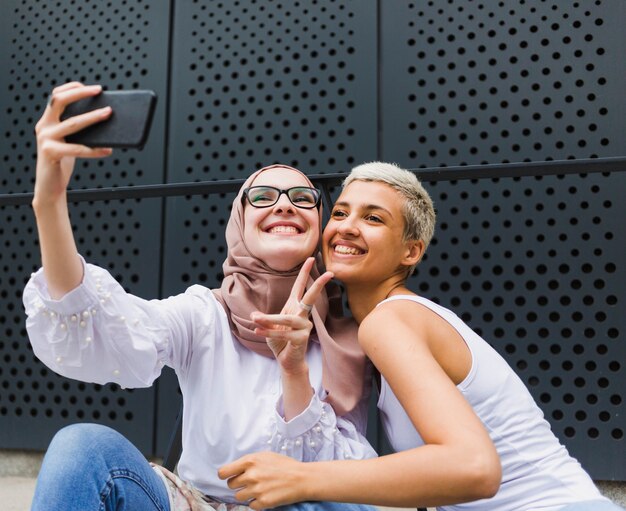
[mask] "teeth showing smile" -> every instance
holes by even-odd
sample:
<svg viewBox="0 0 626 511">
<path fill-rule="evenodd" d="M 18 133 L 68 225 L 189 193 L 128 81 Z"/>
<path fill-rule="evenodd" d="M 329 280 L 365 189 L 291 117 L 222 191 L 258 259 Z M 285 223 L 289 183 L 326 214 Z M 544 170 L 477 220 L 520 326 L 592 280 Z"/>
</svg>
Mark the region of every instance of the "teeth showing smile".
<svg viewBox="0 0 626 511">
<path fill-rule="evenodd" d="M 353 247 L 349 247 L 344 245 L 336 245 L 334 248 L 335 252 L 340 254 L 353 255 L 359 255 L 363 253 L 365 253 L 361 250 Z"/>
<path fill-rule="evenodd" d="M 300 232 L 299 231 L 296 227 L 292 226 L 287 226 L 282 225 L 278 226 L 275 226 L 270 228 L 267 232 L 271 233 L 272 234 L 297 234 Z"/>
</svg>

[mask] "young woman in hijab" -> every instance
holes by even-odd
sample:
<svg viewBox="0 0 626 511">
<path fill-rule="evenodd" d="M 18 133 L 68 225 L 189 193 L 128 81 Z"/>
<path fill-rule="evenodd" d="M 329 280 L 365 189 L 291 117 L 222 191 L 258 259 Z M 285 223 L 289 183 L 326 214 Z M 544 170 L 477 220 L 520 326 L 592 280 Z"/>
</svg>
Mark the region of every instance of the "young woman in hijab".
<svg viewBox="0 0 626 511">
<path fill-rule="evenodd" d="M 324 232 L 323 256 L 328 269 L 345 285 L 351 311 L 359 324 L 359 342 L 380 372 L 380 409 L 383 426 L 396 453 L 374 459 L 303 464 L 275 453 L 255 453 L 220 469 L 220 473 L 237 492 L 237 496 L 251 501 L 255 509 L 302 500 L 332 500 L 394 506 L 436 506 L 443 511 L 617 511 L 622 509 L 602 496 L 587 473 L 556 438 L 524 384 L 499 354 L 452 312 L 408 290 L 406 280 L 421 259 L 434 233 L 435 213 L 431 199 L 414 174 L 390 164 L 377 162 L 356 167 L 346 180 Z"/>
<path fill-rule="evenodd" d="M 217 468 L 241 455 L 260 450 L 274 450 L 304 461 L 349 457 L 364 458 L 375 454 L 363 436 L 366 421 L 367 365 L 357 342 L 355 325 L 331 309 L 341 303 L 329 298 L 323 286 L 332 275 L 320 275 L 311 257 L 319 245 L 321 213 L 319 193 L 303 173 L 286 165 L 273 165 L 253 173 L 235 199 L 226 231 L 228 250 L 222 287 L 214 291 L 196 285 L 176 297 L 150 301 L 128 294 L 105 269 L 86 263 L 78 254 L 69 218 L 66 192 L 76 157 L 95 158 L 110 155 L 111 149 L 93 149 L 64 142 L 64 137 L 110 116 L 110 109 L 98 110 L 61 122 L 60 115 L 69 103 L 100 93 L 100 87 L 71 83 L 56 88 L 36 128 L 38 153 L 33 207 L 37 220 L 43 268 L 33 274 L 24 291 L 27 327 L 35 355 L 55 372 L 74 379 L 102 384 L 112 381 L 126 388 L 151 386 L 165 364 L 175 369 L 184 398 L 183 451 L 178 467 L 179 477 L 149 463 L 129 441 L 113 430 L 93 423 L 68 426 L 56 434 L 47 452 L 37 483 L 32 510 L 43 510 L 154 509 L 159 511 L 238 509 L 231 490 L 217 477 Z M 254 333 L 251 312 L 286 312 L 287 324 L 269 340 Z M 284 395 L 284 407 L 277 401 L 283 384 L 298 388 L 304 366 L 311 374 L 313 389 L 306 402 Z M 324 509 L 346 509 L 345 505 L 326 503 Z"/>
</svg>

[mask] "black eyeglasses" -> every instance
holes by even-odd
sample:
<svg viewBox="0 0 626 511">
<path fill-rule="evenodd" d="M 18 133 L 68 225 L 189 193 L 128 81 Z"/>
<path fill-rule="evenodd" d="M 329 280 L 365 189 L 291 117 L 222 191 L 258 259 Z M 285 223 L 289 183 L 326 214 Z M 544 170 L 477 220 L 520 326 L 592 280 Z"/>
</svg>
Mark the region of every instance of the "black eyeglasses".
<svg viewBox="0 0 626 511">
<path fill-rule="evenodd" d="M 307 187 L 293 187 L 285 190 L 269 186 L 255 186 L 244 189 L 242 197 L 242 201 L 246 198 L 251 206 L 258 208 L 265 208 L 273 206 L 277 203 L 282 194 L 286 194 L 291 203 L 298 208 L 307 209 L 311 209 L 315 208 L 319 205 L 321 195 L 320 191 L 315 188 Z"/>
</svg>

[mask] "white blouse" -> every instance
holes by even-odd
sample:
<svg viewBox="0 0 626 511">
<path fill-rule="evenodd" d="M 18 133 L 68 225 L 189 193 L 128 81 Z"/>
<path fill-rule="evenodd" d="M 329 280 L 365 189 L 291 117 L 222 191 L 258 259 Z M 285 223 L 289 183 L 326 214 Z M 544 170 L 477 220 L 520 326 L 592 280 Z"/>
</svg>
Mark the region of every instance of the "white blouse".
<svg viewBox="0 0 626 511">
<path fill-rule="evenodd" d="M 319 343 L 314 338 L 309 344 L 307 358 L 314 395 L 308 407 L 298 416 L 286 423 L 281 416 L 281 383 L 279 366 L 274 359 L 259 355 L 242 346 L 232 335 L 225 311 L 208 288 L 197 285 L 188 288 L 185 293 L 162 300 L 146 300 L 127 293 L 106 270 L 83 262 L 85 269 L 82 283 L 59 300 L 50 299 L 43 270 L 34 273 L 24 289 L 23 299 L 27 315 L 26 326 L 35 355 L 54 372 L 70 378 L 101 384 L 114 382 L 123 387 L 149 387 L 159 375 L 164 364 L 172 367 L 176 372 L 183 395 L 183 451 L 178 467 L 180 476 L 206 494 L 228 502 L 235 502 L 232 491 L 217 475 L 217 468 L 248 453 L 270 450 L 304 461 L 371 458 L 377 455 L 364 436 L 367 418 L 367 395 L 349 416 L 337 417 L 330 405 L 322 401 L 326 394 L 322 384 L 322 355 Z"/>
</svg>

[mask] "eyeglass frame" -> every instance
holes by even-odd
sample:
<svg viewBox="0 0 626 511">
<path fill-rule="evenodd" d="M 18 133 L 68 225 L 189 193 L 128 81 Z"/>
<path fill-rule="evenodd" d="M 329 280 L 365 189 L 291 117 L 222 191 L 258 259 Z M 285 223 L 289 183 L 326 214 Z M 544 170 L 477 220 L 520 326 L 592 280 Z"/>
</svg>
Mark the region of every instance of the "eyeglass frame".
<svg viewBox="0 0 626 511">
<path fill-rule="evenodd" d="M 281 195 L 285 194 L 292 205 L 300 209 L 319 209 L 321 202 L 321 191 L 315 187 L 301 186 L 297 186 L 286 189 L 281 189 L 273 186 L 265 185 L 258 185 L 246 188 L 242 192 L 242 203 L 245 203 L 246 199 L 250 206 L 261 209 L 275 206 L 280 199 Z M 268 188 L 279 192 L 275 202 L 271 204 L 262 206 L 256 205 L 251 201 L 247 193 L 254 188 Z M 294 189 L 302 189 L 311 190 L 316 193 L 316 201 L 314 205 L 310 207 L 306 207 L 294 203 L 291 199 L 288 192 Z"/>
</svg>

